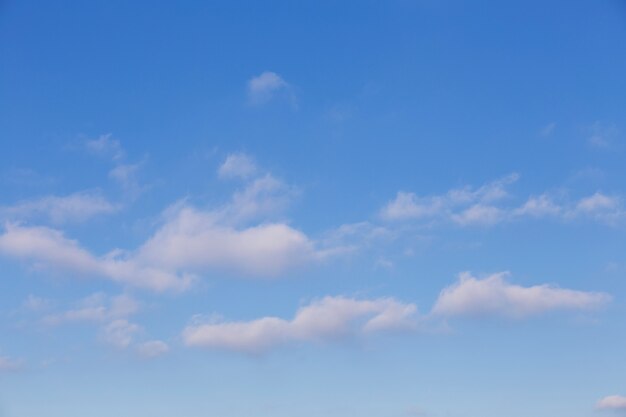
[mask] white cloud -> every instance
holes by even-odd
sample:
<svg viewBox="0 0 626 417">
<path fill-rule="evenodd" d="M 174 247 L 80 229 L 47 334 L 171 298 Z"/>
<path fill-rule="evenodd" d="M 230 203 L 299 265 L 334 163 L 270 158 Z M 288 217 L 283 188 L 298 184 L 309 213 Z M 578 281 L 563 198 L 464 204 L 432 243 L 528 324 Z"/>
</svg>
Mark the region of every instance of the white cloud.
<svg viewBox="0 0 626 417">
<path fill-rule="evenodd" d="M 586 216 L 608 223 L 613 223 L 624 217 L 625 213 L 623 207 L 621 199 L 615 196 L 609 196 L 599 192 L 598 192 L 590 196 L 579 200 L 574 209 L 568 212 L 568 217 Z"/>
<path fill-rule="evenodd" d="M 383 298 L 371 300 L 360 300 L 343 297 L 325 297 L 299 309 L 292 320 L 287 320 L 275 317 L 265 317 L 251 321 L 227 322 L 214 320 L 207 323 L 192 323 L 183 330 L 183 341 L 188 346 L 230 350 L 251 353 L 259 353 L 284 344 L 296 342 L 330 342 L 352 336 L 363 336 L 378 332 L 392 330 L 406 330 L 415 328 L 417 308 L 414 304 L 404 304 L 392 298 Z"/>
<path fill-rule="evenodd" d="M 434 216 L 442 212 L 445 208 L 446 202 L 444 198 L 440 197 L 421 198 L 414 194 L 414 193 L 399 191 L 395 199 L 386 205 L 381 212 L 381 216 L 387 220 L 393 220 L 416 219 Z"/>
<path fill-rule="evenodd" d="M 605 397 L 598 401 L 595 407 L 602 410 L 607 410 L 626 411 L 626 397 L 619 395 L 612 395 Z"/>
<path fill-rule="evenodd" d="M 229 154 L 218 170 L 218 174 L 220 178 L 241 178 L 246 179 L 251 177 L 257 173 L 258 169 L 253 159 L 249 155 L 242 153 L 232 153 L 234 154 Z"/>
<path fill-rule="evenodd" d="M 186 274 L 178 275 L 174 273 L 137 262 L 130 256 L 121 251 L 113 251 L 103 257 L 96 257 L 79 245 L 76 241 L 68 239 L 59 231 L 45 227 L 26 227 L 8 223 L 5 227 L 5 232 L 0 235 L 0 253 L 33 262 L 37 267 L 47 267 L 77 274 L 83 276 L 95 276 L 104 277 L 124 284 L 147 288 L 159 291 L 168 290 L 183 290 L 191 284 L 192 277 Z"/>
<path fill-rule="evenodd" d="M 276 73 L 267 71 L 250 79 L 248 83 L 248 98 L 250 103 L 254 105 L 260 105 L 267 102 L 280 93 L 281 93 L 293 104 L 295 104 L 295 96 L 289 83 L 288 83 Z"/>
<path fill-rule="evenodd" d="M 484 185 L 476 189 L 465 187 L 453 189 L 444 194 L 425 197 L 420 197 L 413 193 L 400 191 L 394 200 L 388 203 L 381 211 L 382 218 L 386 220 L 406 220 L 458 216 L 456 221 L 465 224 L 475 221 L 482 223 L 486 221 L 480 215 L 486 215 L 490 219 L 493 215 L 490 203 L 500 200 L 508 196 L 506 186 L 518 180 L 519 174 L 510 174 L 510 175 Z M 465 214 L 459 213 L 459 207 Z"/>
<path fill-rule="evenodd" d="M 45 324 L 56 325 L 66 322 L 100 322 L 111 321 L 127 317 L 137 312 L 139 308 L 139 303 L 133 298 L 126 294 L 110 297 L 102 293 L 95 293 L 81 300 L 75 308 L 59 313 L 47 315 L 42 319 Z"/>
<path fill-rule="evenodd" d="M 145 358 L 153 358 L 164 355 L 169 352 L 170 348 L 165 342 L 158 340 L 152 340 L 142 343 L 137 346 L 137 353 L 141 356 Z"/>
<path fill-rule="evenodd" d="M 48 196 L 33 200 L 23 201 L 11 206 L 0 207 L 0 216 L 14 220 L 19 219 L 27 219 L 41 217 L 48 219 L 56 224 L 72 222 L 82 222 L 99 215 L 110 214 L 118 211 L 121 207 L 110 202 L 97 191 L 85 191 L 63 196 Z"/>
<path fill-rule="evenodd" d="M 220 223 L 216 213 L 201 211 L 189 206 L 184 206 L 175 211 L 166 222 L 138 251 L 137 259 L 146 264 L 155 265 L 168 269 L 182 269 L 203 270 L 209 268 L 225 269 L 256 276 L 274 276 L 294 267 L 325 258 L 327 252 L 317 250 L 313 242 L 303 233 L 283 223 L 267 223 L 240 229 Z"/>
<path fill-rule="evenodd" d="M 501 221 L 505 216 L 505 212 L 500 208 L 488 205 L 476 204 L 461 212 L 461 213 L 452 215 L 453 220 L 463 226 L 476 224 L 481 225 L 492 225 Z"/>
<path fill-rule="evenodd" d="M 85 143 L 86 149 L 90 152 L 98 155 L 110 157 L 114 160 L 122 159 L 125 155 L 124 149 L 122 147 L 119 141 L 115 139 L 113 139 L 111 134 L 100 135 L 97 139 L 87 140 Z"/>
<path fill-rule="evenodd" d="M 518 175 L 513 174 L 475 189 L 468 187 L 453 189 L 444 194 L 424 197 L 420 197 L 413 193 L 401 191 L 397 193 L 396 198 L 383 207 L 380 214 L 383 219 L 389 221 L 450 221 L 462 226 L 480 225 L 487 226 L 521 219 L 525 217 L 540 218 L 551 217 L 563 220 L 571 220 L 579 218 L 588 218 L 608 224 L 615 224 L 626 216 L 621 198 L 597 192 L 593 195 L 574 200 L 566 200 L 562 194 L 558 199 L 548 193 L 528 197 L 524 203 L 518 206 L 506 203 L 505 197 L 511 197 L 505 187 L 518 179 Z"/>
<path fill-rule="evenodd" d="M 111 322 L 101 329 L 100 336 L 102 341 L 119 349 L 124 349 L 128 347 L 132 344 L 135 337 L 142 329 L 138 324 L 131 323 L 124 319 L 119 319 Z"/>
<path fill-rule="evenodd" d="M 552 200 L 549 195 L 545 194 L 538 196 L 531 196 L 521 207 L 517 208 L 512 211 L 513 216 L 525 216 L 538 217 L 555 216 L 559 215 L 563 212 L 563 208 Z"/>
<path fill-rule="evenodd" d="M 494 274 L 483 279 L 474 278 L 468 271 L 460 274 L 458 282 L 442 290 L 432 310 L 432 314 L 441 316 L 494 315 L 515 318 L 520 318 L 558 310 L 590 310 L 599 308 L 610 302 L 611 298 L 608 294 L 596 292 L 589 292 L 558 288 L 550 285 L 540 285 L 525 287 L 508 283 L 505 278 L 510 274 L 505 272 Z"/>
</svg>

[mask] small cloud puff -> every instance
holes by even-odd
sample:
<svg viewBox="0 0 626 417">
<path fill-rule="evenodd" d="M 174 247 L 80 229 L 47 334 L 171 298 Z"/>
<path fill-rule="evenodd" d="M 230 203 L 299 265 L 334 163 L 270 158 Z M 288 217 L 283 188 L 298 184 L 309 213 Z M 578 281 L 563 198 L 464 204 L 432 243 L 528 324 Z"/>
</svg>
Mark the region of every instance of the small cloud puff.
<svg viewBox="0 0 626 417">
<path fill-rule="evenodd" d="M 295 95 L 290 84 L 286 82 L 283 78 L 274 72 L 266 71 L 252 78 L 248 82 L 248 100 L 251 105 L 261 105 L 270 101 L 276 96 L 281 95 L 285 97 L 291 104 L 295 106 Z"/>
<path fill-rule="evenodd" d="M 619 395 L 610 395 L 599 400 L 596 405 L 596 409 L 607 410 L 622 411 L 626 411 L 626 397 Z"/>
</svg>

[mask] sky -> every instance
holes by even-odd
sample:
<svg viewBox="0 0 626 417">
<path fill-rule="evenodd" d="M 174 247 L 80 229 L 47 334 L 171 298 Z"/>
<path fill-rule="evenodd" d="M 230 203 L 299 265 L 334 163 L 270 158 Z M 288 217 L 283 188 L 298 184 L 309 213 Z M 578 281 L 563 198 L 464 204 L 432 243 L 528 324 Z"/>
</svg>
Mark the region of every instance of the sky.
<svg viewBox="0 0 626 417">
<path fill-rule="evenodd" d="M 430 0 L 208 1 L 161 2 L 0 1 L 0 416 L 257 417 L 591 417 L 626 415 L 626 53 L 626 3 L 617 0 L 493 1 Z"/>
</svg>

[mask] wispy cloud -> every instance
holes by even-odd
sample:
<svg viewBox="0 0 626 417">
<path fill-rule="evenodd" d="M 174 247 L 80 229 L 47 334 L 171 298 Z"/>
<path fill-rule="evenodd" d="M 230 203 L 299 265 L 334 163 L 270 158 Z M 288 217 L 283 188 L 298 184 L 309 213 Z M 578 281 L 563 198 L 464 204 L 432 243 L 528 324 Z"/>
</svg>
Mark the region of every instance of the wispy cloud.
<svg viewBox="0 0 626 417">
<path fill-rule="evenodd" d="M 100 339 L 105 343 L 119 349 L 124 349 L 129 347 L 134 341 L 138 333 L 142 331 L 141 326 L 130 322 L 124 319 L 119 319 L 111 322 L 102 328 L 100 332 Z"/>
<path fill-rule="evenodd" d="M 114 167 L 109 171 L 109 178 L 119 184 L 124 192 L 132 198 L 136 198 L 147 187 L 141 186 L 137 178 L 139 171 L 144 164 L 145 160 L 135 163 L 128 162 L 126 156 L 127 154 L 120 141 L 112 137 L 112 134 L 100 135 L 97 139 L 91 139 L 84 142 L 86 150 L 92 154 L 106 158 L 110 158 Z"/>
<path fill-rule="evenodd" d="M 53 325 L 58 325 L 63 323 L 80 322 L 101 322 L 112 321 L 118 319 L 125 318 L 137 312 L 139 308 L 139 303 L 131 296 L 124 294 L 112 297 L 108 296 L 103 293 L 95 293 L 79 301 L 74 308 L 58 313 L 50 314 L 45 316 L 42 321 L 46 324 Z"/>
<path fill-rule="evenodd" d="M 216 320 L 190 324 L 183 332 L 183 341 L 188 346 L 230 350 L 251 353 L 260 353 L 284 344 L 299 342 L 332 342 L 349 337 L 369 335 L 383 331 L 413 329 L 416 325 L 416 306 L 412 304 L 405 304 L 391 298 L 385 298 L 370 300 L 363 300 L 341 297 L 325 297 L 299 309 L 293 319 L 289 320 L 273 317 L 265 317 L 251 321 L 231 322 Z"/>
<path fill-rule="evenodd" d="M 384 220 L 395 221 L 444 217 L 451 217 L 456 216 L 457 221 L 464 222 L 470 220 L 484 222 L 482 216 L 475 214 L 479 211 L 484 215 L 492 218 L 493 214 L 490 210 L 492 203 L 501 200 L 509 195 L 506 187 L 518 180 L 519 174 L 512 174 L 484 185 L 476 189 L 468 186 L 453 189 L 442 195 L 422 197 L 410 192 L 399 191 L 396 198 L 383 207 L 380 214 Z"/>
<path fill-rule="evenodd" d="M 256 174 L 258 170 L 258 168 L 253 158 L 245 153 L 232 153 L 227 156 L 223 163 L 219 166 L 218 173 L 221 178 L 241 178 L 246 179 Z"/>
<path fill-rule="evenodd" d="M 3 234 L 0 234 L 0 253 L 8 256 L 33 262 L 37 267 L 74 273 L 80 276 L 94 277 L 104 277 L 123 284 L 147 288 L 159 291 L 170 290 L 183 290 L 189 286 L 193 278 L 188 275 L 180 275 L 147 265 L 143 265 L 135 261 L 132 256 L 123 251 L 115 250 L 101 257 L 95 256 L 79 245 L 76 241 L 66 238 L 61 231 L 45 227 L 30 227 L 8 224 Z"/>
<path fill-rule="evenodd" d="M 616 125 L 598 121 L 589 127 L 589 131 L 588 142 L 590 146 L 600 149 L 608 149 L 615 145 L 615 142 L 620 132 Z"/>
<path fill-rule="evenodd" d="M 411 221 L 431 222 L 435 221 L 456 223 L 461 226 L 489 226 L 521 219 L 525 217 L 536 218 L 552 217 L 567 221 L 576 219 L 587 218 L 613 225 L 626 217 L 626 211 L 620 197 L 603 193 L 599 191 L 591 195 L 574 200 L 566 199 L 563 194 L 553 195 L 546 193 L 528 196 L 525 201 L 516 205 L 510 202 L 517 199 L 507 190 L 507 186 L 516 181 L 518 176 L 513 174 L 475 189 L 468 187 L 454 189 L 440 195 L 422 197 L 410 192 L 398 192 L 395 199 L 386 204 L 380 212 L 381 217 L 388 222 Z"/>
<path fill-rule="evenodd" d="M 0 372 L 5 372 L 16 371 L 20 370 L 23 366 L 23 361 L 6 356 L 0 356 Z"/>
<path fill-rule="evenodd" d="M 43 218 L 55 224 L 59 224 L 75 222 L 82 222 L 99 215 L 103 215 L 115 213 L 121 209 L 120 204 L 115 204 L 106 199 L 99 191 L 83 191 L 64 196 L 47 196 L 36 199 L 22 201 L 10 206 L 6 206 L 0 207 L 0 216 L 6 219 L 19 220 Z"/>
<path fill-rule="evenodd" d="M 104 134 L 95 139 L 89 139 L 85 141 L 85 146 L 88 151 L 96 155 L 112 158 L 115 161 L 124 158 L 126 154 L 119 140 L 113 138 L 111 133 Z"/>
<path fill-rule="evenodd" d="M 149 340 L 151 341 L 144 342 L 140 344 L 136 347 L 137 352 L 141 357 L 148 358 L 155 358 L 166 354 L 171 350 L 168 344 L 160 340 Z"/>
</svg>

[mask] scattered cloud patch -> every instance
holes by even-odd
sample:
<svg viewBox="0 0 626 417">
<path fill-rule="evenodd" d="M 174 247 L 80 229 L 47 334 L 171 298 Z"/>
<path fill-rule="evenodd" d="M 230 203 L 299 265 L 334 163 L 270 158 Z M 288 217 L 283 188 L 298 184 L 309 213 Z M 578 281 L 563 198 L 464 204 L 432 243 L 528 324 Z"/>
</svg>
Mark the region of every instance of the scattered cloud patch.
<svg viewBox="0 0 626 417">
<path fill-rule="evenodd" d="M 463 226 L 472 225 L 493 225 L 502 221 L 505 216 L 505 212 L 501 209 L 495 206 L 479 204 L 475 204 L 459 213 L 452 215 L 452 220 Z"/>
<path fill-rule="evenodd" d="M 248 82 L 248 100 L 251 105 L 261 105 L 266 103 L 278 96 L 282 96 L 288 100 L 293 105 L 295 105 L 295 95 L 290 84 L 286 82 L 283 78 L 274 72 L 266 71 L 252 78 Z"/>
<path fill-rule="evenodd" d="M 45 298 L 39 297 L 31 294 L 27 296 L 27 297 L 22 304 L 22 309 L 33 312 L 38 312 L 43 311 L 49 309 L 51 305 L 51 301 Z"/>
<path fill-rule="evenodd" d="M 119 164 L 109 171 L 109 177 L 119 184 L 124 191 L 131 196 L 134 197 L 138 196 L 144 189 L 144 187 L 140 185 L 138 179 L 137 180 L 138 173 L 143 163 L 139 162 L 134 164 Z"/>
<path fill-rule="evenodd" d="M 120 210 L 121 206 L 110 202 L 99 191 L 85 191 L 75 193 L 65 196 L 48 196 L 37 199 L 23 201 L 10 206 L 0 207 L 0 216 L 6 219 L 19 220 L 43 218 L 57 224 L 82 222 L 97 216 L 111 214 Z"/>
<path fill-rule="evenodd" d="M 105 322 L 128 317 L 138 311 L 139 307 L 139 303 L 133 298 L 126 294 L 110 297 L 102 293 L 95 293 L 78 302 L 75 308 L 70 309 L 61 313 L 51 314 L 44 317 L 43 322 L 49 325 L 58 325 L 63 323 L 78 322 Z"/>
<path fill-rule="evenodd" d="M 414 304 L 404 304 L 392 298 L 383 298 L 371 300 L 361 300 L 343 297 L 326 297 L 300 308 L 291 320 L 274 317 L 265 317 L 250 321 L 231 322 L 218 320 L 190 324 L 183 330 L 183 341 L 188 346 L 229 350 L 250 353 L 260 353 L 282 345 L 297 342 L 331 342 L 350 337 L 371 335 L 382 331 L 415 329 L 417 308 Z"/>
<path fill-rule="evenodd" d="M 139 344 L 136 349 L 138 354 L 142 357 L 147 358 L 153 358 L 161 356 L 169 352 L 171 348 L 165 342 L 158 340 L 152 340 Z"/>
<path fill-rule="evenodd" d="M 626 397 L 619 395 L 610 395 L 599 400 L 596 405 L 596 408 L 602 410 L 626 411 Z"/>
<path fill-rule="evenodd" d="M 120 250 L 115 250 L 103 256 L 98 257 L 83 248 L 75 240 L 67 239 L 61 231 L 45 227 L 29 227 L 12 224 L 6 224 L 4 232 L 0 236 L 0 254 L 32 262 L 38 268 L 45 268 L 74 273 L 80 276 L 89 276 L 104 277 L 123 284 L 146 288 L 158 291 L 171 290 L 185 290 L 191 283 L 194 277 L 184 274 L 180 275 L 137 262 L 132 255 Z"/>
<path fill-rule="evenodd" d="M 382 209 L 380 214 L 383 219 L 390 221 L 413 220 L 417 219 L 438 218 L 456 216 L 459 222 L 465 224 L 475 221 L 481 223 L 485 222 L 484 214 L 490 219 L 494 214 L 490 208 L 492 202 L 498 201 L 508 196 L 507 186 L 519 180 L 519 174 L 511 174 L 505 177 L 484 185 L 476 189 L 467 186 L 450 190 L 446 194 L 426 197 L 420 197 L 413 193 L 400 191 L 395 198 Z"/>
<path fill-rule="evenodd" d="M 133 342 L 137 334 L 143 330 L 139 325 L 130 322 L 124 319 L 119 319 L 113 321 L 102 328 L 100 333 L 100 337 L 103 342 L 119 349 L 124 349 L 129 347 Z"/>
<path fill-rule="evenodd" d="M 386 204 L 380 212 L 381 217 L 386 221 L 441 222 L 451 222 L 463 226 L 489 226 L 521 219 L 525 217 L 538 218 L 551 217 L 566 221 L 585 218 L 608 224 L 615 224 L 626 217 L 626 212 L 621 198 L 599 192 L 579 199 L 569 200 L 562 195 L 552 195 L 548 193 L 530 196 L 523 202 L 516 205 L 508 202 L 515 199 L 506 189 L 507 185 L 517 180 L 518 176 L 515 174 L 482 186 L 475 190 L 469 187 L 451 190 L 441 195 L 422 197 L 410 192 L 399 191 L 393 200 Z"/>
<path fill-rule="evenodd" d="M 238 223 L 249 220 L 263 218 L 267 219 L 280 214 L 294 199 L 299 193 L 297 189 L 288 185 L 270 174 L 266 174 L 251 181 L 241 190 L 234 192 L 231 201 L 219 211 L 220 216 L 224 222 L 231 223 Z"/>
<path fill-rule="evenodd" d="M 552 311 L 567 310 L 592 310 L 600 308 L 608 304 L 612 297 L 605 293 L 580 291 L 568 289 L 564 289 L 546 284 L 526 287 L 509 283 L 506 279 L 510 273 L 504 272 L 494 274 L 482 279 L 474 277 L 468 272 L 460 273 L 458 282 L 442 290 L 432 310 L 432 314 L 439 316 L 485 316 L 492 315 L 513 318 L 522 318 Z"/>
<path fill-rule="evenodd" d="M 291 268 L 325 258 L 329 253 L 316 249 L 314 242 L 303 233 L 283 223 L 265 223 L 255 226 L 238 228 L 221 223 L 219 215 L 210 211 L 202 211 L 190 206 L 182 206 L 176 210 L 160 229 L 138 250 L 137 257 L 143 263 L 176 270 L 188 269 L 199 270 L 214 268 L 229 270 L 254 276 L 276 276 Z"/>
<path fill-rule="evenodd" d="M 125 152 L 121 145 L 120 141 L 112 137 L 112 134 L 104 134 L 95 139 L 86 140 L 85 145 L 87 151 L 96 155 L 112 158 L 114 160 L 119 160 L 125 157 Z"/>
<path fill-rule="evenodd" d="M 239 178 L 246 179 L 252 177 L 257 173 L 258 169 L 255 162 L 249 155 L 242 153 L 232 153 L 227 156 L 225 160 L 220 166 L 218 170 L 218 174 L 220 178 Z"/>
</svg>

